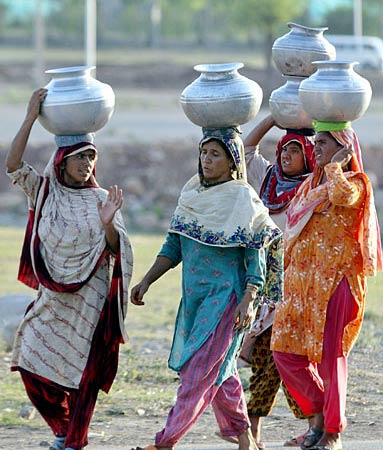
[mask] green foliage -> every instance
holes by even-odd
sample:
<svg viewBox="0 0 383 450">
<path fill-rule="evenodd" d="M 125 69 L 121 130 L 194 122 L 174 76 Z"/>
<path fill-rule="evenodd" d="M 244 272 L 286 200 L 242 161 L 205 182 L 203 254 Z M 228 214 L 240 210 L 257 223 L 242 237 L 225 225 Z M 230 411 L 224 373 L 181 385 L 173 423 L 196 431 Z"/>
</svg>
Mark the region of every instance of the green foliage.
<svg viewBox="0 0 383 450">
<path fill-rule="evenodd" d="M 169 39 L 178 44 L 187 43 L 197 43 L 203 45 L 220 42 L 235 43 L 252 40 L 255 34 L 259 35 L 270 33 L 274 35 L 287 21 L 298 19 L 304 13 L 307 2 L 303 0 L 157 0 L 110 0 L 97 2 L 98 26 L 98 45 L 110 45 L 118 42 L 120 46 L 130 42 L 149 45 L 152 41 L 154 33 L 159 33 L 159 38 Z M 46 21 L 46 33 L 48 42 L 68 46 L 83 46 L 85 3 L 74 0 L 52 0 L 52 6 L 45 11 Z M 23 16 L 25 25 L 33 26 L 33 8 L 28 9 Z M 160 7 L 160 23 L 156 25 L 152 13 L 154 4 Z M 9 31 L 17 24 L 17 20 L 13 19 L 8 24 Z M 9 3 L 3 5 L 5 12 L 10 9 Z"/>
<path fill-rule="evenodd" d="M 117 43 L 121 46 L 131 43 L 146 45 L 152 43 L 154 33 L 159 33 L 158 38 L 167 39 L 178 44 L 195 43 L 206 45 L 217 43 L 250 43 L 256 40 L 265 40 L 269 43 L 277 36 L 286 31 L 286 22 L 293 21 L 313 25 L 315 23 L 307 23 L 307 9 L 309 4 L 308 0 L 109 0 L 97 2 L 98 26 L 98 43 L 105 46 Z M 69 46 L 83 46 L 85 3 L 74 0 L 51 0 L 44 3 L 44 14 L 46 18 L 46 33 L 48 42 Z M 8 38 L 18 34 L 30 39 L 33 25 L 33 6 L 26 0 L 27 8 L 16 7 L 16 3 L 9 0 L 0 0 L 0 35 Z M 319 25 L 327 25 L 333 34 L 353 34 L 353 5 L 335 4 Z M 383 2 L 379 0 L 364 0 L 362 4 L 363 12 L 363 34 L 382 36 L 383 20 Z M 160 7 L 160 23 L 156 25 L 152 15 L 153 4 Z"/>
<path fill-rule="evenodd" d="M 275 34 L 279 31 L 281 26 L 303 15 L 308 2 L 304 0 L 235 0 L 229 3 L 233 5 L 235 12 L 235 16 L 237 24 L 247 28 L 251 26 L 257 27 L 261 32 Z"/>
</svg>

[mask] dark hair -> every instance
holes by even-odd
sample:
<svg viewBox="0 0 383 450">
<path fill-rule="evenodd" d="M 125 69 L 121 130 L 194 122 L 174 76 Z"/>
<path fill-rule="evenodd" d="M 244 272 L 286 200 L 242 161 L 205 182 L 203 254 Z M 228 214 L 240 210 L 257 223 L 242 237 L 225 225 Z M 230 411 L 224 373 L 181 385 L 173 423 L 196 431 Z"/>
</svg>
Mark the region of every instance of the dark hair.
<svg viewBox="0 0 383 450">
<path fill-rule="evenodd" d="M 291 129 L 287 128 L 286 130 L 286 134 L 289 133 L 298 134 L 304 136 L 311 136 L 315 135 L 315 130 L 310 128 L 295 129 Z"/>
</svg>

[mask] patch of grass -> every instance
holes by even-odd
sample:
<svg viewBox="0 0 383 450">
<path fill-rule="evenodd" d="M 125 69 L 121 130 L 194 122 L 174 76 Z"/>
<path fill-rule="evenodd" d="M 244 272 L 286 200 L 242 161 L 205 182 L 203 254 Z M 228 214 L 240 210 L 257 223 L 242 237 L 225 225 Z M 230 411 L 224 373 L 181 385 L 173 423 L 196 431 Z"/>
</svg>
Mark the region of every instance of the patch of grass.
<svg viewBox="0 0 383 450">
<path fill-rule="evenodd" d="M 119 64 L 123 65 L 128 64 L 161 64 L 172 63 L 191 66 L 199 63 L 212 62 L 224 62 L 241 61 L 253 65 L 263 65 L 263 57 L 261 53 L 257 54 L 253 48 L 231 48 L 224 47 L 218 48 L 191 47 L 181 52 L 179 48 L 162 48 L 158 49 L 144 48 L 131 48 L 123 49 L 119 48 L 97 49 L 97 64 Z M 44 53 L 45 62 L 47 67 L 59 60 L 63 65 L 70 63 L 83 64 L 84 58 L 84 53 L 82 49 L 64 48 L 51 48 L 47 47 Z M 35 57 L 33 50 L 26 48 L 9 48 L 1 45 L 0 50 L 0 61 L 4 63 L 20 62 L 32 64 Z"/>
<path fill-rule="evenodd" d="M 17 293 L 28 293 L 30 294 L 34 291 L 17 281 L 17 277 L 19 261 L 23 240 L 24 231 L 20 228 L 4 227 L 0 227 L 0 267 L 2 268 L 0 272 L 0 295 L 3 295 Z"/>
<path fill-rule="evenodd" d="M 375 316 L 383 318 L 383 304 L 381 299 L 383 298 L 383 273 L 379 272 L 376 277 L 369 277 L 367 282 L 368 284 L 368 288 L 366 302 L 366 317 Z"/>
</svg>

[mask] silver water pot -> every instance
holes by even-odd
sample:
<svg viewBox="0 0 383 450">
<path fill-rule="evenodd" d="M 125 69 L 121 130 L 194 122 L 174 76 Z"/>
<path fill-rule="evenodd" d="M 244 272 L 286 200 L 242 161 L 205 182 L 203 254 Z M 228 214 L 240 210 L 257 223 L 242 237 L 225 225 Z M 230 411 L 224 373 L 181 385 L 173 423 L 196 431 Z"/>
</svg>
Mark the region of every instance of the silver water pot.
<svg viewBox="0 0 383 450">
<path fill-rule="evenodd" d="M 45 86 L 48 91 L 45 99 L 41 106 L 41 112 L 39 116 L 39 120 L 43 127 L 55 135 L 78 135 L 95 132 L 102 128 L 109 120 L 114 110 L 115 100 L 115 96 L 112 87 L 97 80 L 91 75 L 91 71 L 95 66 L 74 66 L 47 70 L 46 73 L 52 76 L 51 81 Z"/>
<path fill-rule="evenodd" d="M 298 91 L 301 81 L 306 79 L 306 77 L 290 76 L 286 75 L 285 78 L 287 79 L 286 83 L 271 93 L 269 100 L 269 108 L 271 113 L 277 124 L 283 128 L 299 129 L 302 128 L 312 128 L 312 120 L 303 108 L 302 104 L 299 98 Z"/>
<path fill-rule="evenodd" d="M 286 25 L 292 30 L 286 34 L 276 39 L 272 47 L 272 58 L 277 68 L 283 75 L 304 76 L 309 76 L 317 69 L 312 65 L 312 61 L 335 59 L 336 53 L 335 47 L 322 35 L 328 29 L 327 27 L 319 28 L 314 28 L 290 22 Z"/>
<path fill-rule="evenodd" d="M 361 117 L 366 111 L 370 103 L 372 94 L 370 83 L 364 78 L 355 72 L 353 68 L 356 62 L 337 60 L 331 61 L 317 61 L 312 63 L 317 67 L 317 71 L 312 75 L 300 83 L 298 93 L 304 109 L 311 118 L 316 120 L 341 122 L 346 121 L 352 121 Z"/>
<path fill-rule="evenodd" d="M 222 64 L 205 64 L 197 65 L 193 68 L 198 72 L 200 72 L 200 76 L 185 88 L 181 94 L 180 101 L 184 112 L 191 122 L 201 127 L 216 128 L 241 125 L 247 123 L 255 117 L 259 110 L 262 102 L 263 92 L 260 86 L 254 81 L 238 73 L 238 70 L 244 66 L 242 63 L 226 63 Z"/>
</svg>

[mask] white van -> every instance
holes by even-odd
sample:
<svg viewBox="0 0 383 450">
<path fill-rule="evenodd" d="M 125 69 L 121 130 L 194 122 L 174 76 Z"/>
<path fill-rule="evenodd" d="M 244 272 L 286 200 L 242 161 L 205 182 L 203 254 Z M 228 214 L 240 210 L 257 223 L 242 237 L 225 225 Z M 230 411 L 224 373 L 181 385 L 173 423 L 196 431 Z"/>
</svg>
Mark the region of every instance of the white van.
<svg viewBox="0 0 383 450">
<path fill-rule="evenodd" d="M 336 58 L 341 60 L 356 61 L 360 64 L 354 68 L 356 69 L 375 70 L 383 71 L 383 40 L 377 37 L 373 36 L 338 35 L 329 35 L 325 35 L 328 41 L 334 45 L 336 49 Z"/>
</svg>

